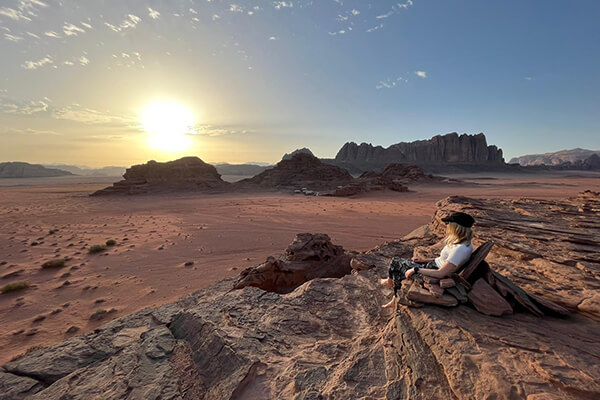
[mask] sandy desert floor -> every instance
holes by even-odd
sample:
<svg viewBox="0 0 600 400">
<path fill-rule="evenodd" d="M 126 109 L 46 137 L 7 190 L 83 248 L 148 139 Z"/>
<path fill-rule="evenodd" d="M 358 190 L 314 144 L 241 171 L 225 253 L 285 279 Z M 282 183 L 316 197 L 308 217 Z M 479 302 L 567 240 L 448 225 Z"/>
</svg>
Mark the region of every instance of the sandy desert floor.
<svg viewBox="0 0 600 400">
<path fill-rule="evenodd" d="M 545 199 L 569 197 L 583 190 L 600 190 L 600 174 L 550 174 L 525 176 L 491 175 L 461 176 L 468 184 L 412 186 L 409 193 L 376 193 L 353 198 L 309 197 L 276 193 L 246 194 L 189 194 L 102 198 L 88 197 L 89 193 L 109 185 L 114 178 L 56 178 L 0 181 L 0 285 L 26 280 L 32 286 L 22 291 L 0 295 L 0 364 L 33 347 L 55 343 L 75 334 L 88 332 L 112 319 L 146 307 L 167 303 L 220 279 L 236 275 L 244 268 L 260 263 L 269 255 L 279 255 L 298 232 L 324 232 L 346 249 L 365 250 L 385 241 L 397 239 L 431 220 L 437 201 L 455 194 L 484 198 L 512 198 L 529 197 Z M 118 243 L 101 254 L 87 254 L 91 245 L 106 243 L 110 238 Z M 67 258 L 66 266 L 58 269 L 41 269 L 45 261 Z M 89 319 L 94 314 L 99 318 Z"/>
</svg>

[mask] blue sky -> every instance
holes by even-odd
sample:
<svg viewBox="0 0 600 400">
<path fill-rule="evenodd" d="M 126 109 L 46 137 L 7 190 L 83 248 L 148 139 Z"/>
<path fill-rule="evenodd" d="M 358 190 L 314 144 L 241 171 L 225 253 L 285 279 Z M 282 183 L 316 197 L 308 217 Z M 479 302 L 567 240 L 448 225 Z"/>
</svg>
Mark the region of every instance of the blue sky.
<svg viewBox="0 0 600 400">
<path fill-rule="evenodd" d="M 165 1 L 69 0 L 0 0 L 0 161 L 63 162 L 90 165 L 128 165 L 152 159 L 166 160 L 193 153 L 210 162 L 277 161 L 283 153 L 305 146 L 321 157 L 332 157 L 347 140 L 384 145 L 427 138 L 450 132 L 487 134 L 488 142 L 503 148 L 506 160 L 514 156 L 578 147 L 600 150 L 600 1 L 493 1 L 471 0 L 355 1 L 341 0 L 265 1 L 173 0 Z M 172 101 L 187 107 L 196 117 L 189 147 L 173 152 L 149 147 L 138 117 L 143 107 L 156 101 Z"/>
</svg>

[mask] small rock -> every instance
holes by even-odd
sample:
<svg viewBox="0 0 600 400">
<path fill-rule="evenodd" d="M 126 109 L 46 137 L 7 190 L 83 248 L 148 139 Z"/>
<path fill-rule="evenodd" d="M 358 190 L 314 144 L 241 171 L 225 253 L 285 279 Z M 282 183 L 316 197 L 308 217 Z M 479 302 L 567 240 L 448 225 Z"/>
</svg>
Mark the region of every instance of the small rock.
<svg viewBox="0 0 600 400">
<path fill-rule="evenodd" d="M 66 330 L 67 335 L 68 334 L 72 334 L 77 332 L 81 329 L 77 326 L 73 326 L 75 325 L 71 326 Z"/>
</svg>

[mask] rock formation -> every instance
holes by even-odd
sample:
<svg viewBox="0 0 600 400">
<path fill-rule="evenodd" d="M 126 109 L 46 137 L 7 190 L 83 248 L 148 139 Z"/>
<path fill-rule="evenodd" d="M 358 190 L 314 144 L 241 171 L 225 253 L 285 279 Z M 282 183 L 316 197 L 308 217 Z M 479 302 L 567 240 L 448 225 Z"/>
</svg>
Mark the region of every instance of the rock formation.
<svg viewBox="0 0 600 400">
<path fill-rule="evenodd" d="M 251 187 L 281 189 L 294 189 L 307 188 L 311 190 L 327 190 L 353 181 L 352 176 L 345 170 L 341 168 L 323 163 L 317 158 L 310 154 L 301 152 L 296 154 L 290 159 L 280 161 L 276 166 L 261 173 L 251 178 L 240 181 L 236 183 L 236 187 L 246 188 Z"/>
<path fill-rule="evenodd" d="M 406 192 L 409 190 L 407 185 L 417 184 L 459 182 L 458 180 L 427 174 L 419 167 L 412 165 L 407 165 L 394 163 L 386 166 L 382 172 L 370 171 L 364 172 L 354 181 L 349 184 L 341 186 L 332 191 L 325 193 L 326 195 L 337 196 L 347 196 L 374 191 L 383 190 L 388 190 L 400 192 Z"/>
<path fill-rule="evenodd" d="M 600 155 L 600 150 L 590 150 L 578 148 L 568 150 L 563 150 L 555 152 L 540 154 L 523 155 L 523 156 L 513 158 L 508 162 L 512 164 L 517 163 L 522 166 L 545 165 L 549 166 L 554 165 L 559 165 L 568 162 L 573 164 L 578 161 L 582 161 L 588 158 L 594 154 Z"/>
<path fill-rule="evenodd" d="M 290 153 L 288 154 L 287 152 L 282 158 L 282 160 L 288 160 L 290 159 L 297 154 L 302 153 L 308 154 L 314 156 L 314 155 L 310 149 L 306 148 L 300 148 L 302 149 L 297 149 Z"/>
<path fill-rule="evenodd" d="M 501 150 L 494 146 L 488 146 L 484 133 L 473 135 L 452 133 L 444 135 L 439 135 L 427 140 L 421 140 L 409 143 L 403 142 L 392 145 L 387 148 L 364 143 L 358 145 L 353 142 L 346 143 L 339 151 L 334 161 L 340 165 L 347 164 L 353 165 L 366 170 L 384 166 L 391 163 L 408 163 L 420 166 L 435 165 L 458 164 L 483 165 L 503 165 L 504 161 Z"/>
<path fill-rule="evenodd" d="M 297 234 L 295 239 L 286 250 L 285 255 L 278 258 L 270 257 L 262 264 L 242 271 L 234 287 L 240 289 L 249 286 L 257 287 L 267 291 L 282 293 L 287 293 L 292 291 L 302 284 L 310 280 L 318 278 L 340 278 L 351 272 L 350 261 L 350 255 L 346 253 L 342 247 L 333 244 L 327 234 Z"/>
<path fill-rule="evenodd" d="M 47 168 L 41 165 L 22 162 L 5 162 L 0 164 L 0 178 L 26 178 L 49 177 L 53 177 L 73 175 L 71 172 L 53 168 Z"/>
<path fill-rule="evenodd" d="M 221 189 L 226 188 L 229 184 L 222 180 L 215 167 L 204 162 L 199 157 L 185 157 L 174 161 L 164 162 L 149 161 L 145 164 L 133 166 L 127 169 L 123 176 L 124 180 L 116 183 L 112 186 L 96 192 L 92 195 L 129 194 L 152 193 L 170 191 L 189 191 Z"/>
<path fill-rule="evenodd" d="M 432 222 L 398 241 L 385 243 L 367 252 L 351 255 L 352 275 L 312 279 L 285 294 L 249 286 L 233 289 L 244 277 L 223 280 L 172 303 L 119 318 L 93 332 L 44 349 L 36 349 L 4 365 L 0 371 L 0 399 L 200 399 L 346 399 L 384 398 L 389 399 L 595 399 L 600 397 L 600 336 L 599 259 L 600 193 L 586 192 L 568 200 L 487 200 L 453 197 L 440 201 Z M 551 300 L 573 312 L 571 318 L 539 317 L 516 307 L 514 314 L 492 318 L 465 304 L 450 308 L 428 304 L 421 308 L 399 306 L 395 313 L 379 307 L 390 299 L 391 291 L 382 288 L 376 280 L 387 275 L 387 267 L 392 257 L 430 256 L 441 250 L 444 226 L 440 218 L 454 211 L 466 211 L 476 216 L 476 245 L 489 240 L 496 243 L 486 259 L 491 267 L 541 301 Z M 301 252 L 300 260 L 281 259 L 284 265 L 298 263 L 313 268 L 330 253 L 307 244 L 329 243 L 324 237 L 306 236 L 291 246 Z M 483 298 L 491 294 L 485 284 L 475 283 Z"/>
</svg>

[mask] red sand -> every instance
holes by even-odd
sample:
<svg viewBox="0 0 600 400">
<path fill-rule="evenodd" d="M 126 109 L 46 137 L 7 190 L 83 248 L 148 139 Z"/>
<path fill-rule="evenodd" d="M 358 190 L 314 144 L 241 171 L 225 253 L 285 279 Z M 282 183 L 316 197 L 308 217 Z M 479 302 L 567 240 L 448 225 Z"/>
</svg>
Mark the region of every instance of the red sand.
<svg viewBox="0 0 600 400">
<path fill-rule="evenodd" d="M 0 254 L 0 276 L 23 269 L 19 276 L 0 279 L 0 286 L 16 281 L 29 281 L 34 287 L 18 292 L 0 296 L 0 365 L 31 347 L 56 343 L 69 336 L 65 331 L 71 326 L 78 326 L 81 333 L 90 331 L 109 320 L 143 308 L 167 303 L 220 279 L 236 275 L 241 269 L 260 263 L 269 255 L 279 254 L 299 232 L 324 232 L 346 249 L 365 250 L 385 241 L 397 239 L 430 221 L 437 201 L 455 194 L 484 198 L 494 197 L 509 198 L 529 197 L 546 199 L 567 197 L 587 189 L 600 191 L 598 174 L 582 176 L 549 175 L 528 177 L 498 176 L 494 179 L 475 179 L 480 185 L 452 185 L 414 186 L 409 193 L 376 193 L 354 198 L 307 197 L 300 195 L 270 194 L 173 195 L 89 198 L 88 194 L 107 185 L 112 179 L 55 178 L 42 180 L 3 180 L 0 184 Z M 43 261 L 71 256 L 65 268 L 55 270 L 40 270 Z M 109 239 L 117 240 L 117 245 L 100 254 L 91 255 L 86 251 L 91 245 L 104 243 Z M 115 310 L 100 321 L 90 321 L 90 315 L 98 309 Z M 194 261 L 192 266 L 183 266 L 186 261 Z M 55 234 L 49 234 L 50 229 L 59 229 Z M 46 318 L 34 323 L 40 315 Z M 41 244 L 32 247 L 34 240 Z"/>
</svg>

